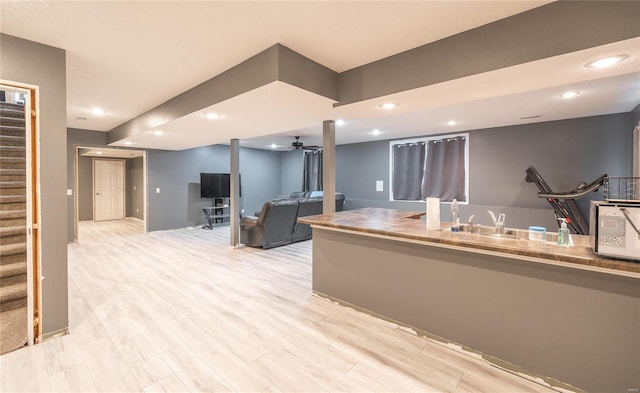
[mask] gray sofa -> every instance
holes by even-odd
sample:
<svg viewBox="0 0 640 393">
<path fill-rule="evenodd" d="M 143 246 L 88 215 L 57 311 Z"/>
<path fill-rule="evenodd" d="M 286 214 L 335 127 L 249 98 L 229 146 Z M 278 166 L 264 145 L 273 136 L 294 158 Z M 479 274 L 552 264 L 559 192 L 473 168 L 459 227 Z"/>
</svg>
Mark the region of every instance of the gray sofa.
<svg viewBox="0 0 640 393">
<path fill-rule="evenodd" d="M 307 224 L 297 223 L 297 217 L 322 214 L 323 197 L 307 198 L 298 198 L 278 199 L 266 202 L 257 216 L 246 216 L 241 219 L 240 228 L 240 242 L 253 247 L 261 247 L 266 249 L 299 241 L 312 239 L 311 227 Z M 343 194 L 336 192 L 336 211 L 343 211 L 345 198 Z"/>
</svg>

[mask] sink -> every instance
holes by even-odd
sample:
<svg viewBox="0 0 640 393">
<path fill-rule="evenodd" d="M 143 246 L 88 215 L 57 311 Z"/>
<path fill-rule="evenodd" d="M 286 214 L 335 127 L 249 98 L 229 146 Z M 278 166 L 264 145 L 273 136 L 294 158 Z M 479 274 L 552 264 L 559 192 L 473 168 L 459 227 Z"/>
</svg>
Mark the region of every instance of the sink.
<svg viewBox="0 0 640 393">
<path fill-rule="evenodd" d="M 528 238 L 528 232 L 510 228 L 503 228 L 499 231 L 497 227 L 477 224 L 473 225 L 472 227 L 468 224 L 460 224 L 460 231 L 470 233 L 486 236 L 498 238 L 513 239 Z"/>
<path fill-rule="evenodd" d="M 473 233 L 469 225 L 470 224 L 461 224 L 460 227 L 461 232 L 471 233 L 483 236 L 508 239 L 523 239 L 528 240 L 528 230 L 524 229 L 504 228 L 500 233 L 497 228 L 493 226 L 482 225 L 478 224 L 473 225 Z M 546 242 L 557 242 L 557 233 L 553 232 L 546 232 Z"/>
</svg>

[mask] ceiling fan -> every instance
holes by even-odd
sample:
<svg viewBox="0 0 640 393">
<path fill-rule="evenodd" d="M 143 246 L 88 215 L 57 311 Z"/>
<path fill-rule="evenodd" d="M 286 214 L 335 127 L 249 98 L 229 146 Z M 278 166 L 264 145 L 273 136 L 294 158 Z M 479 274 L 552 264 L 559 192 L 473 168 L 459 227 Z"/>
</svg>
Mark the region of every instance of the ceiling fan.
<svg viewBox="0 0 640 393">
<path fill-rule="evenodd" d="M 291 143 L 291 148 L 297 150 L 318 150 L 322 149 L 322 146 L 305 146 L 300 140 L 300 136 L 295 136 L 295 141 Z"/>
</svg>

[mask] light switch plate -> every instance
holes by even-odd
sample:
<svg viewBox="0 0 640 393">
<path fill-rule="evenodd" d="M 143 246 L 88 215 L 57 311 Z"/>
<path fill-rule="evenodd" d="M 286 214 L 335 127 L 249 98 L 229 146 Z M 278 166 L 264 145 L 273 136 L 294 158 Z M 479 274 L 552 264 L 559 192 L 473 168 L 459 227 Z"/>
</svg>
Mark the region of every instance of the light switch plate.
<svg viewBox="0 0 640 393">
<path fill-rule="evenodd" d="M 71 189 L 67 189 L 67 196 L 72 196 L 73 194 L 73 190 Z"/>
<path fill-rule="evenodd" d="M 160 192 L 160 188 L 156 188 L 156 190 L 155 190 L 158 195 Z"/>
<path fill-rule="evenodd" d="M 379 192 L 383 191 L 383 180 L 377 180 L 376 183 L 376 191 Z"/>
</svg>

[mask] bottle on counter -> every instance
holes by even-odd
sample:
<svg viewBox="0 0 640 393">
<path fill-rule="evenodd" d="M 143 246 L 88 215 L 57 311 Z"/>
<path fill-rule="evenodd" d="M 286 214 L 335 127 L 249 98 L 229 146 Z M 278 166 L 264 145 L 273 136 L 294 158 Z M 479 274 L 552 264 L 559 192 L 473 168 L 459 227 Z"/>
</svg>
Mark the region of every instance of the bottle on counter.
<svg viewBox="0 0 640 393">
<path fill-rule="evenodd" d="M 560 245 L 569 245 L 569 230 L 567 226 L 566 218 L 558 218 L 559 221 L 562 221 L 560 228 L 558 229 L 557 238 L 557 243 Z"/>
<path fill-rule="evenodd" d="M 459 215 L 459 208 L 458 203 L 456 199 L 453 199 L 451 206 L 451 231 L 454 232 L 459 232 L 460 230 Z"/>
</svg>

